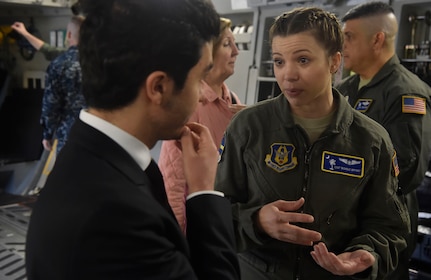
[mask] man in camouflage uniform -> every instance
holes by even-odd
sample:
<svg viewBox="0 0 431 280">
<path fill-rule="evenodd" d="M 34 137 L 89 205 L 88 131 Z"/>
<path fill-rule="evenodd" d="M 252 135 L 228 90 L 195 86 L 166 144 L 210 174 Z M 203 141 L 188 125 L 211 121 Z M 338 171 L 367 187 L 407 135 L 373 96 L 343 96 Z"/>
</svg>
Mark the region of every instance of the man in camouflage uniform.
<svg viewBox="0 0 431 280">
<path fill-rule="evenodd" d="M 57 154 L 64 145 L 67 139 L 67 135 L 72 125 L 79 114 L 80 110 L 86 105 L 81 90 L 81 68 L 79 62 L 78 50 L 77 46 L 79 39 L 79 29 L 82 22 L 83 18 L 79 16 L 73 16 L 68 24 L 66 37 L 69 47 L 67 51 L 52 61 L 48 67 L 45 85 L 46 85 L 45 91 L 42 103 L 42 108 L 41 123 L 43 127 L 43 139 L 42 143 L 45 149 L 51 151 L 54 138 L 58 139 L 57 148 Z"/>
<path fill-rule="evenodd" d="M 409 259 L 415 249 L 417 242 L 418 212 L 418 201 L 416 195 L 416 190 L 422 180 L 427 167 L 428 157 L 431 151 L 431 117 L 430 113 L 431 99 L 431 88 L 401 64 L 395 52 L 395 40 L 398 29 L 398 24 L 392 8 L 388 4 L 381 2 L 372 2 L 363 4 L 353 8 L 342 18 L 344 38 L 344 67 L 357 73 L 346 78 L 336 88 L 347 97 L 349 102 L 353 108 L 380 123 L 389 133 L 396 151 L 400 170 L 399 181 L 399 189 L 405 196 L 411 220 L 411 233 L 407 238 L 408 248 L 399 254 L 400 263 L 397 269 L 389 279 L 393 280 L 400 279 L 409 280 Z"/>
</svg>

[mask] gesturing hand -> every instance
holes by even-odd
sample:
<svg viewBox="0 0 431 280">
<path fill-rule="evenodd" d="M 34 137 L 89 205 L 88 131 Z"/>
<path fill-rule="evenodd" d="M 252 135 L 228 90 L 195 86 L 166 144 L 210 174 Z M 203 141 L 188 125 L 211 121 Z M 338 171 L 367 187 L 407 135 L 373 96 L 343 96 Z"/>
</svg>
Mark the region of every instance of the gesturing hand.
<svg viewBox="0 0 431 280">
<path fill-rule="evenodd" d="M 293 201 L 286 201 L 280 200 L 264 205 L 260 210 L 257 216 L 257 224 L 260 229 L 273 238 L 283 241 L 301 245 L 306 245 L 311 246 L 315 242 L 321 240 L 321 235 L 319 232 L 302 228 L 291 223 L 311 223 L 314 221 L 314 217 L 308 214 L 293 212 L 300 208 L 304 203 L 304 198 L 300 198 L 299 200 Z"/>
<path fill-rule="evenodd" d="M 335 275 L 353 275 L 360 272 L 364 271 L 375 263 L 375 258 L 372 254 L 365 250 L 358 250 L 351 252 L 347 252 L 337 255 L 328 251 L 326 245 L 322 242 L 314 245 L 314 251 L 311 252 L 311 255 L 318 265 Z"/>
</svg>

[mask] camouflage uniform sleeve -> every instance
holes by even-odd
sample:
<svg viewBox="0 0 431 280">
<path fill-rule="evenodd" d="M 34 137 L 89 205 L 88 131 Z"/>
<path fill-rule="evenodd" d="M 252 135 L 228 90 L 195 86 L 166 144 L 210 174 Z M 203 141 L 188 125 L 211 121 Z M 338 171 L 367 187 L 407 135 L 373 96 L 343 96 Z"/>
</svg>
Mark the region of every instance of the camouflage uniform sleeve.
<svg viewBox="0 0 431 280">
<path fill-rule="evenodd" d="M 45 84 L 45 88 L 44 95 L 42 101 L 42 108 L 41 119 L 40 121 L 43 128 L 43 138 L 49 140 L 53 138 L 54 134 L 59 122 L 60 117 L 61 101 L 62 103 L 61 97 L 59 93 L 59 79 L 56 67 L 55 61 L 53 61 L 48 67 L 46 75 Z"/>
</svg>

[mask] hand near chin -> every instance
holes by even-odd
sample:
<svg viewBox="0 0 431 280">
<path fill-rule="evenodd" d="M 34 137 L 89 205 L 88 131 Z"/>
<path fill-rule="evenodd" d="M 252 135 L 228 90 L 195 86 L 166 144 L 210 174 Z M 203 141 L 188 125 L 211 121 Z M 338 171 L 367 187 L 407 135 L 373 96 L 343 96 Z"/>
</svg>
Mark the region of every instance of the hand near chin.
<svg viewBox="0 0 431 280">
<path fill-rule="evenodd" d="M 190 193 L 207 190 L 213 190 L 214 186 L 218 157 L 218 151 L 213 141 L 210 133 L 207 127 L 204 126 L 197 123 L 188 123 L 183 132 L 181 139 L 181 145 L 183 154 L 184 166 L 184 171 L 188 187 Z"/>
<path fill-rule="evenodd" d="M 313 246 L 314 250 L 311 253 L 311 255 L 318 265 L 335 275 L 353 275 L 357 273 L 361 272 L 372 266 L 375 262 L 375 258 L 372 254 L 365 250 L 360 249 L 355 251 L 342 253 L 338 255 L 328 251 L 326 245 L 322 242 L 321 242 Z"/>
</svg>

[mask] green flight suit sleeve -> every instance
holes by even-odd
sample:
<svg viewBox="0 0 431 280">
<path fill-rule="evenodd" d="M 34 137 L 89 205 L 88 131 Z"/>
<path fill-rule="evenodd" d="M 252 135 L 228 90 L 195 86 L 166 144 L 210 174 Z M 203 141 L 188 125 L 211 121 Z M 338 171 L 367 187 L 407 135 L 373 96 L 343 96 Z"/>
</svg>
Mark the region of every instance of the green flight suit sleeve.
<svg viewBox="0 0 431 280">
<path fill-rule="evenodd" d="M 396 175 L 397 171 L 396 162 L 393 157 L 395 153 L 388 137 L 384 137 L 379 150 L 374 148 L 375 160 L 374 164 L 375 171 L 365 190 L 360 203 L 359 209 L 361 209 L 358 220 L 361 221 L 360 231 L 350 242 L 345 251 L 352 251 L 360 249 L 364 249 L 372 253 L 375 257 L 376 261 L 367 277 L 358 279 L 383 279 L 385 275 L 394 270 L 398 264 L 398 253 L 407 247 L 405 237 L 409 231 L 410 223 L 408 212 L 405 204 L 402 200 L 403 196 L 397 193 L 398 184 Z"/>
<path fill-rule="evenodd" d="M 389 133 L 398 157 L 400 171 L 399 180 L 399 184 L 405 194 L 409 193 L 417 188 L 421 182 L 426 168 L 426 162 L 423 155 L 428 155 L 429 151 L 429 138 L 431 135 L 431 116 L 427 115 L 412 113 L 402 113 L 403 95 L 393 95 L 397 98 L 388 100 L 387 111 L 385 114 L 382 124 Z M 414 94 L 409 94 L 409 96 L 414 96 Z"/>
<path fill-rule="evenodd" d="M 256 195 L 249 194 L 250 191 L 258 191 L 258 189 L 248 186 L 248 173 L 247 169 L 243 143 L 246 138 L 239 125 L 240 121 L 233 121 L 226 131 L 224 138 L 224 149 L 222 152 L 221 159 L 218 166 L 215 187 L 215 189 L 224 192 L 225 196 L 230 199 L 232 206 L 233 219 L 238 249 L 240 252 L 250 248 L 262 245 L 265 240 L 270 238 L 268 236 L 259 233 L 255 227 L 254 222 L 255 215 L 261 207 L 265 204 L 260 201 L 248 201 Z"/>
</svg>

